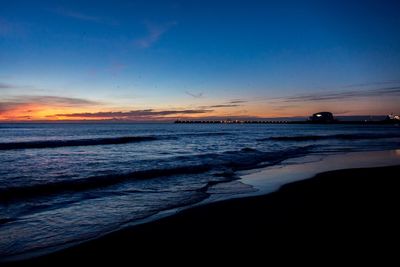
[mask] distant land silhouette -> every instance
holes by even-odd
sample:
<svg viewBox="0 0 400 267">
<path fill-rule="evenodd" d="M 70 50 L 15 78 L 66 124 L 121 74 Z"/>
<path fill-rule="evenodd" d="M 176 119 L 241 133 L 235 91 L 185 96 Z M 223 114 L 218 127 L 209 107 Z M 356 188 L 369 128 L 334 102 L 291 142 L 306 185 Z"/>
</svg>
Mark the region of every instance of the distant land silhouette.
<svg viewBox="0 0 400 267">
<path fill-rule="evenodd" d="M 333 113 L 324 111 L 312 114 L 308 119 L 304 120 L 294 120 L 289 118 L 281 119 L 246 119 L 242 120 L 238 119 L 206 120 L 176 120 L 175 123 L 180 123 L 189 124 L 193 123 L 226 124 L 400 124 L 400 116 L 391 114 L 386 116 L 358 116 L 338 117 L 334 117 Z"/>
</svg>

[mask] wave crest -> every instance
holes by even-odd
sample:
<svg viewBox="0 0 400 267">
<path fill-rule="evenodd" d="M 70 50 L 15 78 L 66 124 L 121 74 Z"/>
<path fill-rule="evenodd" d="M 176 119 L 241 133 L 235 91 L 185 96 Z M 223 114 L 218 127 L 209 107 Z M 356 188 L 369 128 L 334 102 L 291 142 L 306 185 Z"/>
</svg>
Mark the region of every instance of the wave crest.
<svg viewBox="0 0 400 267">
<path fill-rule="evenodd" d="M 70 191 L 74 192 L 87 190 L 109 186 L 131 180 L 149 179 L 153 178 L 177 175 L 193 174 L 204 173 L 210 171 L 218 172 L 225 171 L 234 171 L 261 167 L 276 164 L 286 159 L 303 155 L 307 153 L 313 146 L 303 146 L 275 152 L 263 152 L 255 149 L 247 148 L 237 151 L 228 151 L 218 154 L 206 154 L 190 157 L 192 163 L 174 167 L 165 167 L 154 169 L 140 170 L 128 173 L 117 174 L 98 176 L 94 176 L 81 179 L 67 180 L 43 184 L 35 184 L 31 185 L 0 188 L 0 201 L 7 201 L 15 199 L 21 199 Z M 185 160 L 177 156 L 174 161 L 182 162 Z"/>
<path fill-rule="evenodd" d="M 400 138 L 400 134 L 336 134 L 332 135 L 308 135 L 286 136 L 277 136 L 259 139 L 257 140 L 260 141 L 308 141 L 331 140 L 352 140 L 375 139 L 396 138 Z"/>
<path fill-rule="evenodd" d="M 127 136 L 123 137 L 103 138 L 84 139 L 70 140 L 44 140 L 36 141 L 20 142 L 0 143 L 0 150 L 30 149 L 51 148 L 63 147 L 76 146 L 90 146 L 101 145 L 122 144 L 140 142 L 157 140 L 157 138 L 153 136 Z"/>
</svg>

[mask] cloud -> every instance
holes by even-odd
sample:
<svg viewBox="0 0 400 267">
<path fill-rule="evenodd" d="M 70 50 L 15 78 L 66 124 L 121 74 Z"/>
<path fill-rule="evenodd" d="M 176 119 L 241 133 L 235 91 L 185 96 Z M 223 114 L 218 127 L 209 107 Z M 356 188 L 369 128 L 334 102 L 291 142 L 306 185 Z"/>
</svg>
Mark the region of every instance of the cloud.
<svg viewBox="0 0 400 267">
<path fill-rule="evenodd" d="M 203 109 L 210 108 L 227 108 L 240 107 L 242 103 L 247 103 L 248 101 L 246 100 L 238 99 L 234 99 L 227 102 L 220 104 L 211 105 L 207 106 L 201 106 L 198 108 L 205 108 Z"/>
<path fill-rule="evenodd" d="M 13 89 L 18 88 L 22 88 L 24 87 L 16 85 L 5 83 L 0 82 L 0 89 Z"/>
<path fill-rule="evenodd" d="M 102 18 L 94 16 L 71 10 L 61 7 L 58 8 L 50 9 L 52 12 L 62 16 L 76 19 L 86 21 L 95 22 L 99 23 L 100 22 L 104 22 Z"/>
<path fill-rule="evenodd" d="M 27 96 L 14 96 L 0 99 L 0 120 L 6 121 L 21 120 L 32 120 L 45 119 L 47 114 L 51 114 L 57 112 L 65 112 L 65 110 L 73 110 L 101 105 L 101 103 L 89 100 L 78 98 L 51 96 L 34 96 L 31 95 Z"/>
<path fill-rule="evenodd" d="M 155 43 L 168 31 L 174 26 L 178 23 L 173 21 L 174 22 L 170 22 L 163 24 L 157 24 L 149 22 L 145 22 L 144 24 L 146 28 L 147 32 L 147 35 L 141 38 L 135 40 L 134 43 L 137 46 L 141 48 L 148 48 L 152 46 Z"/>
<path fill-rule="evenodd" d="M 231 108 L 243 106 L 240 104 L 243 103 L 247 102 L 247 101 L 236 99 L 235 100 L 231 100 L 231 101 L 220 104 L 211 105 L 203 106 L 199 106 L 199 108 L 204 109 L 222 108 Z"/>
<path fill-rule="evenodd" d="M 40 89 L 36 88 L 33 86 L 26 85 L 12 84 L 8 83 L 0 82 L 0 90 L 5 89 L 29 89 L 31 91 L 40 91 Z"/>
<path fill-rule="evenodd" d="M 13 110 L 17 108 L 22 105 L 21 103 L 11 102 L 0 102 L 0 114 Z"/>
<path fill-rule="evenodd" d="M 373 89 L 365 90 L 356 90 L 337 92 L 320 93 L 308 94 L 293 96 L 289 97 L 277 98 L 284 102 L 306 102 L 313 101 L 311 102 L 320 101 L 331 101 L 348 99 L 364 97 L 392 96 L 400 96 L 400 86 L 395 86 L 393 87 L 389 87 Z"/>
<path fill-rule="evenodd" d="M 203 92 L 195 93 L 189 91 L 185 91 L 186 94 L 194 98 L 202 98 L 203 96 Z"/>
<path fill-rule="evenodd" d="M 151 109 L 147 109 L 143 110 L 134 110 L 125 112 L 119 111 L 102 112 L 88 113 L 79 113 L 63 114 L 59 114 L 53 115 L 58 117 L 79 118 L 101 118 L 105 119 L 110 118 L 115 119 L 113 118 L 122 119 L 148 119 L 172 115 L 183 115 L 202 114 L 214 111 L 213 110 L 205 109 L 199 109 L 191 110 L 193 109 L 185 110 L 164 110 L 158 111 Z"/>
<path fill-rule="evenodd" d="M 245 103 L 249 102 L 247 100 L 239 99 L 234 99 L 228 102 L 232 104 L 238 104 Z"/>
<path fill-rule="evenodd" d="M 89 100 L 78 98 L 61 97 L 53 96 L 14 96 L 6 99 L 0 102 L 0 113 L 8 112 L 21 107 L 34 105 L 43 106 L 48 106 L 71 107 L 79 107 L 84 106 L 84 107 L 96 105 L 102 104 L 101 103 Z"/>
<path fill-rule="evenodd" d="M 223 108 L 238 107 L 242 105 L 234 104 L 217 104 L 219 105 L 203 106 L 203 108 Z"/>
<path fill-rule="evenodd" d="M 373 86 L 385 85 L 394 84 L 399 84 L 400 82 L 400 80 L 387 80 L 389 81 L 372 82 L 363 83 L 351 84 L 342 87 L 345 88 L 364 87 Z"/>
<path fill-rule="evenodd" d="M 342 115 L 351 113 L 353 111 L 347 110 L 342 110 L 340 111 L 335 111 L 335 115 Z"/>
<path fill-rule="evenodd" d="M 64 97 L 50 96 L 22 96 L 20 97 L 23 102 L 42 104 L 61 106 L 68 107 L 76 106 L 80 106 L 97 105 L 101 103 L 85 99 L 77 98 Z"/>
</svg>

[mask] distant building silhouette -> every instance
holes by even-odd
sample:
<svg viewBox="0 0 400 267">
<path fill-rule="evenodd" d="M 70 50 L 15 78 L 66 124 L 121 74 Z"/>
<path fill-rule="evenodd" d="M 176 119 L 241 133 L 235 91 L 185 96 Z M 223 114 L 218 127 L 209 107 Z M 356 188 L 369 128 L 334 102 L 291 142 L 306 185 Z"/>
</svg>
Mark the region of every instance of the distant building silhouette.
<svg viewBox="0 0 400 267">
<path fill-rule="evenodd" d="M 330 112 L 319 112 L 314 114 L 310 117 L 310 121 L 313 122 L 322 123 L 326 123 L 335 122 L 335 120 L 332 113 Z"/>
<path fill-rule="evenodd" d="M 400 117 L 399 115 L 395 115 L 391 114 L 387 116 L 385 120 L 388 121 L 400 121 Z"/>
</svg>

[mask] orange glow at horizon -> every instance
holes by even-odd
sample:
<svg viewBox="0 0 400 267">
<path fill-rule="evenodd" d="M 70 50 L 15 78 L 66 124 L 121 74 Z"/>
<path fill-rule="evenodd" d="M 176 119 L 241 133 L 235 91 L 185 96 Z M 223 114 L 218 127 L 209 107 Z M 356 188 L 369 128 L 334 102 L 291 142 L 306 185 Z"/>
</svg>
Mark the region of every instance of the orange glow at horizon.
<svg viewBox="0 0 400 267">
<path fill-rule="evenodd" d="M 84 109 L 75 107 L 62 107 L 58 106 L 48 105 L 32 104 L 31 103 L 27 104 L 19 105 L 9 110 L 4 111 L 0 113 L 0 121 L 26 121 L 45 120 L 52 121 L 63 120 L 67 120 L 67 118 L 56 116 L 56 114 L 67 114 L 87 112 L 93 112 L 93 110 Z"/>
<path fill-rule="evenodd" d="M 57 116 L 57 114 L 72 114 L 91 113 L 95 114 L 99 112 L 116 112 L 114 111 L 128 112 L 130 109 L 113 109 L 115 110 L 96 108 L 92 107 L 88 108 L 82 107 L 63 107 L 50 105 L 28 104 L 24 104 L 15 107 L 9 110 L 0 113 L 0 121 L 68 121 L 91 120 L 107 120 L 112 119 L 112 117 L 106 116 L 85 116 Z M 176 114 L 142 117 L 138 116 L 137 119 L 148 120 L 169 120 L 178 118 L 187 119 L 198 119 L 206 117 L 273 117 L 288 116 L 290 115 L 282 112 L 275 112 L 272 110 L 268 111 L 261 107 L 254 106 L 245 111 L 241 108 L 215 109 L 209 112 L 194 114 Z M 175 109 L 178 110 L 185 110 L 185 108 Z M 154 109 L 154 111 L 161 110 L 159 109 Z M 118 119 L 124 119 L 123 116 Z"/>
<path fill-rule="evenodd" d="M 180 119 L 223 118 L 235 117 L 252 118 L 297 117 L 307 117 L 314 113 L 322 111 L 331 111 L 335 116 L 345 115 L 385 115 L 389 111 L 384 109 L 376 110 L 371 114 L 370 105 L 367 101 L 358 101 L 357 110 L 345 109 L 351 105 L 353 101 L 342 101 L 340 104 L 332 102 L 325 102 L 321 103 L 315 102 L 289 104 L 280 102 L 274 103 L 249 102 L 233 107 L 215 108 L 204 106 L 188 106 L 176 105 L 177 108 L 171 108 L 172 105 L 157 106 L 153 108 L 133 107 L 112 107 L 105 105 L 81 105 L 77 106 L 52 103 L 45 104 L 39 103 L 20 103 L 14 104 L 0 110 L 0 121 L 74 121 L 97 120 L 113 120 L 111 119 L 158 121 Z M 184 110 L 205 111 L 197 113 L 185 113 Z M 139 115 L 132 115 L 128 116 L 131 110 L 138 111 Z M 181 113 L 162 113 L 165 111 L 184 111 Z M 150 114 L 140 115 L 140 110 L 145 112 L 151 110 Z M 73 114 L 83 114 L 88 112 L 88 116 L 81 116 Z M 108 116 L 102 116 L 102 113 L 108 113 Z M 122 115 L 119 113 L 127 113 L 127 116 Z M 114 118 L 113 113 L 117 113 Z M 56 114 L 66 114 L 63 116 Z"/>
</svg>

